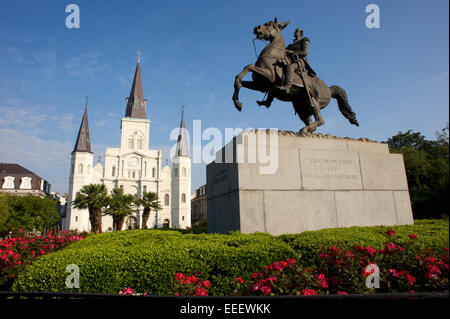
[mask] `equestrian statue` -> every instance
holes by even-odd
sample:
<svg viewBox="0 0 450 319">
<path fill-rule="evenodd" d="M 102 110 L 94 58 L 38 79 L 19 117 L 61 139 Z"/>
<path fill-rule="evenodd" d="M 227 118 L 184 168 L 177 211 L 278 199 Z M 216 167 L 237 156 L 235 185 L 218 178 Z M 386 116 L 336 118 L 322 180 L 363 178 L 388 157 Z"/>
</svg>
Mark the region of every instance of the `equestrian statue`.
<svg viewBox="0 0 450 319">
<path fill-rule="evenodd" d="M 259 91 L 267 94 L 267 98 L 262 101 L 257 101 L 258 105 L 269 107 L 275 98 L 282 101 L 292 102 L 295 111 L 306 126 L 299 130 L 301 134 L 314 132 L 317 127 L 325 123 L 322 117 L 320 110 L 326 107 L 332 98 L 336 99 L 340 111 L 350 123 L 359 126 L 356 116 L 349 104 L 345 90 L 335 85 L 328 87 L 316 74 L 309 64 L 306 58 L 310 42 L 309 38 L 303 36 L 303 30 L 297 28 L 294 33 L 294 42 L 286 48 L 284 39 L 281 33 L 290 21 L 279 23 L 275 17 L 274 21 L 270 21 L 260 26 L 255 27 L 253 32 L 259 40 L 270 41 L 258 57 L 256 63 L 247 65 L 235 78 L 233 100 L 235 107 L 241 112 L 242 104 L 239 100 L 239 91 L 241 87 Z M 252 81 L 241 81 L 248 72 L 252 72 Z"/>
</svg>

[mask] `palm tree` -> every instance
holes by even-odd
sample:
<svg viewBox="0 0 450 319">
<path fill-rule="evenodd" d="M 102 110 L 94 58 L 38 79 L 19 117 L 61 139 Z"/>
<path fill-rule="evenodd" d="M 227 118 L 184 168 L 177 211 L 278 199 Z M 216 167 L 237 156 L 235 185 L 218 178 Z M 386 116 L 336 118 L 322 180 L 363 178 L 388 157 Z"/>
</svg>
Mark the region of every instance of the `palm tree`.
<svg viewBox="0 0 450 319">
<path fill-rule="evenodd" d="M 136 204 L 140 205 L 144 207 L 143 215 L 142 228 L 147 228 L 146 224 L 150 214 L 150 210 L 152 209 L 157 212 L 162 209 L 162 207 L 158 199 L 158 197 L 157 193 L 153 192 L 144 192 L 141 198 L 136 200 Z M 155 223 L 155 228 L 157 228 L 157 223 Z"/>
<path fill-rule="evenodd" d="M 89 218 L 92 230 L 96 234 L 102 231 L 102 210 L 108 205 L 109 199 L 108 201 L 107 189 L 105 185 L 101 184 L 89 184 L 83 186 L 80 190 L 75 199 L 71 204 L 74 208 L 81 209 L 89 209 Z"/>
<path fill-rule="evenodd" d="M 133 211 L 134 196 L 129 194 L 124 194 L 124 190 L 121 188 L 116 188 L 111 191 L 109 202 L 109 207 L 105 210 L 105 214 L 113 216 L 113 227 L 114 231 L 119 231 L 122 229 L 125 217 L 131 215 Z"/>
</svg>

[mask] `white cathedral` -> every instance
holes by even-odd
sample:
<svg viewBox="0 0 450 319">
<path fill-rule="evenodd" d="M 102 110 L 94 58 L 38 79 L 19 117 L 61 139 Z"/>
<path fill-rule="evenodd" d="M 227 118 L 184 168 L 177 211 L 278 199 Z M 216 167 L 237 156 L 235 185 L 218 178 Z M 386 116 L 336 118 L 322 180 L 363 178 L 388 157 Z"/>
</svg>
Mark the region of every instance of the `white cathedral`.
<svg viewBox="0 0 450 319">
<path fill-rule="evenodd" d="M 67 213 L 63 221 L 63 230 L 69 230 L 90 231 L 89 213 L 87 209 L 82 210 L 76 209 L 70 204 L 76 197 L 82 186 L 92 183 L 105 184 L 109 192 L 114 188 L 123 188 L 125 193 L 134 195 L 137 199 L 145 192 L 156 192 L 163 210 L 157 212 L 152 211 L 147 223 L 147 228 L 170 228 L 183 229 L 191 227 L 191 161 L 185 129 L 183 113 L 181 118 L 180 131 L 178 138 L 176 152 L 172 160 L 173 170 L 166 164 L 162 164 L 162 151 L 149 149 L 149 131 L 151 122 L 146 116 L 146 101 L 143 94 L 140 63 L 138 59 L 130 95 L 127 99 L 125 117 L 121 119 L 121 137 L 120 148 L 107 147 L 104 157 L 104 166 L 99 162 L 93 166 L 94 155 L 91 151 L 87 110 L 86 106 L 71 159 Z M 135 213 L 127 218 L 122 229 L 133 229 L 142 227 L 142 218 L 143 208 L 136 207 Z M 112 216 L 102 216 L 102 231 L 112 231 Z"/>
</svg>

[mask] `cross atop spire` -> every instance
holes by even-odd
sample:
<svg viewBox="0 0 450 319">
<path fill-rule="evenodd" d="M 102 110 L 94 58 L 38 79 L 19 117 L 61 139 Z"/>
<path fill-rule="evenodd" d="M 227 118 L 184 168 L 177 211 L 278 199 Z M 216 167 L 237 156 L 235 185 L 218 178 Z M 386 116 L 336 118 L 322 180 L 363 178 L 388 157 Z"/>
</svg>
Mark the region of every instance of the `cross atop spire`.
<svg viewBox="0 0 450 319">
<path fill-rule="evenodd" d="M 142 55 L 142 52 L 138 50 L 137 52 L 136 52 L 138 57 L 137 61 L 139 64 L 140 60 L 140 56 Z"/>
<path fill-rule="evenodd" d="M 127 99 L 127 104 L 125 117 L 140 118 L 146 118 L 146 101 L 144 98 L 143 92 L 141 75 L 140 66 L 140 56 L 141 52 L 138 50 L 138 60 L 134 77 L 129 97 Z"/>
</svg>

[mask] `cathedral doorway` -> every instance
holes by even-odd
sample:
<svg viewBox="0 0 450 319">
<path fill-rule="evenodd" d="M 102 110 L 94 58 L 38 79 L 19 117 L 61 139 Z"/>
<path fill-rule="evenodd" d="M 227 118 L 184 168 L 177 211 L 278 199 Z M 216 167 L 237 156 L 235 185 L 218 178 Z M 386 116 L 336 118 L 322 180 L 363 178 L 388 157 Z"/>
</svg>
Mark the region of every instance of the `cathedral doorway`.
<svg viewBox="0 0 450 319">
<path fill-rule="evenodd" d="M 163 224 L 163 228 L 169 228 L 170 222 L 168 219 L 164 219 Z"/>
<path fill-rule="evenodd" d="M 126 220 L 126 229 L 128 230 L 137 229 L 137 218 L 133 216 L 129 216 Z"/>
</svg>

